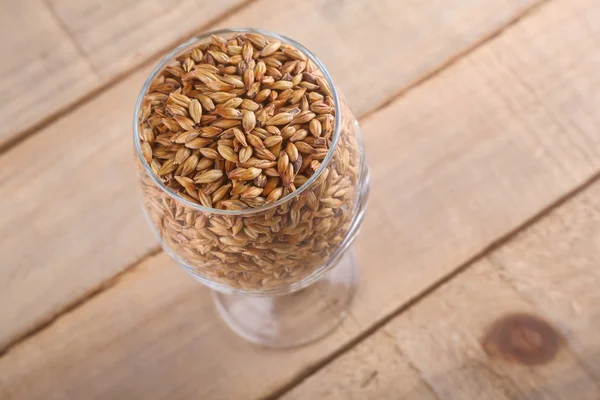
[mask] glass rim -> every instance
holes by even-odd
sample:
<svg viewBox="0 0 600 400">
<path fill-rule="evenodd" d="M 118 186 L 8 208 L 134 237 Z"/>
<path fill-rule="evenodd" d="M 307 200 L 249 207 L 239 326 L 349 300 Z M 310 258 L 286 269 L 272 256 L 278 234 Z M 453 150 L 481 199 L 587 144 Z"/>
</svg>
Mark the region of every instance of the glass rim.
<svg viewBox="0 0 600 400">
<path fill-rule="evenodd" d="M 270 210 L 288 202 L 298 196 L 316 181 L 331 161 L 339 140 L 341 128 L 341 107 L 337 90 L 328 71 L 318 58 L 304 46 L 292 39 L 278 33 L 252 28 L 229 28 L 225 29 L 215 30 L 194 36 L 181 44 L 167 54 L 153 69 L 144 83 L 138 95 L 135 106 L 133 122 L 133 136 L 136 153 L 146 173 L 158 187 L 170 197 L 188 207 L 203 213 L 225 215 L 248 215 Z M 323 75 L 332 93 L 335 111 L 335 123 L 332 142 L 327 154 L 316 171 L 302 186 L 275 202 L 258 207 L 239 210 L 225 210 L 207 207 L 184 198 L 165 185 L 154 173 L 142 154 L 139 124 L 139 114 L 143 100 L 148 91 L 151 83 L 164 68 L 181 53 L 186 50 L 192 45 L 198 44 L 212 35 L 221 35 L 230 33 L 255 33 L 277 39 L 298 49 L 316 65 Z"/>
</svg>

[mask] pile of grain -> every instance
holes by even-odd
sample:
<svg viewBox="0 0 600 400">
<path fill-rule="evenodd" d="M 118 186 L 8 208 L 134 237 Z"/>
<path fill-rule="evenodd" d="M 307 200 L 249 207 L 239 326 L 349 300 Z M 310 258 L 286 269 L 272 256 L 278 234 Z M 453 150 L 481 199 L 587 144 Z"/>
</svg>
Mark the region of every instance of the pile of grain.
<svg viewBox="0 0 600 400">
<path fill-rule="evenodd" d="M 356 188 L 359 177 L 359 157 L 355 135 L 355 120 L 345 104 L 341 102 L 342 123 L 339 141 L 330 161 L 307 188 L 302 187 L 318 170 L 330 150 L 335 130 L 335 105 L 331 90 L 321 72 L 297 47 L 248 32 L 228 39 L 212 35 L 210 43 L 200 44 L 173 60 L 152 82 L 139 110 L 139 132 L 142 154 L 155 176 L 180 197 L 215 211 L 203 212 L 187 206 L 169 196 L 140 168 L 140 175 L 146 208 L 164 243 L 171 253 L 190 266 L 200 276 L 229 287 L 255 289 L 281 287 L 300 280 L 326 261 L 344 240 L 356 206 Z M 238 215 L 223 214 L 219 210 L 242 210 Z M 264 211 L 264 206 L 282 199 L 281 204 Z"/>
</svg>

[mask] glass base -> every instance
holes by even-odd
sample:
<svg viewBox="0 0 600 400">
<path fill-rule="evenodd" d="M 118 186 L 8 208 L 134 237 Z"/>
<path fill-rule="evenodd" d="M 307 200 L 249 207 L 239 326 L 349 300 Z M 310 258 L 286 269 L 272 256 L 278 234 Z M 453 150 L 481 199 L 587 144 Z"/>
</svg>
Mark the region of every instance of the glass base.
<svg viewBox="0 0 600 400">
<path fill-rule="evenodd" d="M 249 296 L 241 294 L 229 294 L 213 291 L 213 298 L 221 316 L 233 331 L 248 341 L 268 347 L 282 348 L 303 345 L 325 336 L 338 326 L 345 316 L 358 285 L 358 266 L 353 252 L 350 248 L 340 259 L 338 263 L 313 284 L 294 293 L 278 296 Z"/>
</svg>

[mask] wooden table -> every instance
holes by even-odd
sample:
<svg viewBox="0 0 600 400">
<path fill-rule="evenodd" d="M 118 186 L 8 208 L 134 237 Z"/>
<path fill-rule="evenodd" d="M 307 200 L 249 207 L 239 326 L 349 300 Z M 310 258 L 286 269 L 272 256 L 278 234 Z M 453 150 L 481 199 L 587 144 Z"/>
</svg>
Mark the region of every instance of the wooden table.
<svg viewBox="0 0 600 400">
<path fill-rule="evenodd" d="M 600 50 L 600 5 L 597 0 L 401 0 L 275 1 L 271 0 L 163 1 L 1 0 L 0 121 L 0 399 L 14 399 L 368 399 L 600 399 Z M 281 32 L 302 42 L 322 59 L 349 100 L 363 127 L 372 174 L 372 197 L 364 227 L 355 247 L 362 267 L 360 290 L 342 327 L 323 340 L 302 348 L 277 352 L 248 344 L 231 332 L 214 312 L 209 292 L 174 266 L 151 237 L 137 202 L 131 134 L 133 103 L 143 81 L 164 51 L 197 32 L 229 26 L 253 26 Z"/>
</svg>

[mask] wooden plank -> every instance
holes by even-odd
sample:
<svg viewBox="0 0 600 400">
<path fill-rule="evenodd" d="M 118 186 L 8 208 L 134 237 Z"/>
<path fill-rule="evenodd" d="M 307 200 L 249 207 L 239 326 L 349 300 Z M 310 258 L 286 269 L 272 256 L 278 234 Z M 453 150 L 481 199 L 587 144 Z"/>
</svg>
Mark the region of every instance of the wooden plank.
<svg viewBox="0 0 600 400">
<path fill-rule="evenodd" d="M 350 395 L 360 398 L 377 398 L 369 395 L 373 389 L 359 385 L 366 375 L 387 376 L 387 371 L 408 362 L 418 367 L 422 376 L 441 398 L 469 399 L 474 398 L 535 398 L 546 399 L 599 398 L 599 388 L 588 385 L 591 381 L 600 383 L 600 342 L 597 333 L 600 328 L 600 271 L 597 267 L 600 263 L 600 182 L 597 182 L 489 255 L 486 260 L 471 268 L 392 321 L 359 345 L 308 379 L 285 396 L 286 399 L 325 398 L 331 393 Z M 479 346 L 486 327 L 503 315 L 520 311 L 540 314 L 549 319 L 564 338 L 566 344 L 556 360 L 549 365 L 530 369 L 488 359 Z M 388 385 L 384 377 L 381 387 L 384 393 Z M 376 357 L 380 353 L 388 357 Z M 341 395 L 333 398 L 349 398 Z"/>
<path fill-rule="evenodd" d="M 376 353 L 387 354 L 369 365 L 371 371 L 387 371 L 397 364 L 406 365 L 407 361 L 418 371 L 418 377 L 426 382 L 440 399 L 480 400 L 512 399 L 569 400 L 574 398 L 594 400 L 600 398 L 600 389 L 572 353 L 570 340 L 555 347 L 549 335 L 538 336 L 542 330 L 530 327 L 526 332 L 539 340 L 538 344 L 518 353 L 522 358 L 511 361 L 505 359 L 506 353 L 489 353 L 490 341 L 486 339 L 492 324 L 517 313 L 524 313 L 530 318 L 541 312 L 521 298 L 500 276 L 487 260 L 483 260 L 437 290 L 386 325 L 378 332 L 291 391 L 284 399 L 324 398 L 333 389 L 358 398 L 389 399 L 398 398 L 385 395 L 386 391 L 376 391 L 377 396 L 369 396 L 366 388 L 348 382 L 348 374 L 357 379 L 363 361 L 354 357 L 354 353 Z M 578 333 L 594 341 L 600 323 Z M 533 360 L 533 355 L 543 354 L 552 359 L 534 364 L 527 364 L 522 360 Z M 508 337 L 502 336 L 502 340 L 518 345 L 516 336 Z M 549 319 L 550 324 L 560 326 L 562 321 Z M 420 396 L 411 394 L 403 398 L 417 400 Z M 510 334 L 519 335 L 523 332 L 516 329 Z M 386 352 L 392 346 L 397 350 Z M 341 399 L 347 396 L 331 397 Z M 545 268 L 536 268 L 540 272 Z"/>
<path fill-rule="evenodd" d="M 189 293 L 184 275 L 159 268 L 168 261 L 163 254 L 144 264 L 157 266 L 136 269 L 118 284 L 61 319 L 44 331 L 12 348 L 0 361 L 0 373 L 7 397 L 43 398 L 69 389 L 80 394 L 91 390 L 90 397 L 109 398 L 117 393 L 176 398 L 252 398 L 264 396 L 294 380 L 369 327 L 531 216 L 600 170 L 598 138 L 599 115 L 593 112 L 600 104 L 600 82 L 596 77 L 600 61 L 592 56 L 597 32 L 585 30 L 599 17 L 594 0 L 566 0 L 553 2 L 443 73 L 363 122 L 371 161 L 373 187 L 371 208 L 357 246 L 363 263 L 361 286 L 350 316 L 336 333 L 310 346 L 286 352 L 267 351 L 243 343 L 217 321 L 204 291 Z M 498 58 L 510 54 L 518 70 L 536 70 L 537 74 L 524 74 L 525 81 L 516 78 Z M 100 378 L 107 385 L 89 385 Z M 553 76 L 550 83 L 537 76 Z M 569 126 L 576 120 L 578 129 Z"/>
<path fill-rule="evenodd" d="M 0 330 L 0 348 L 54 315 L 74 300 L 81 297 L 149 252 L 157 248 L 142 217 L 134 192 L 136 185 L 133 172 L 130 127 L 134 98 L 148 72 L 145 68 L 85 105 L 76 113 L 62 119 L 1 157 L 4 168 L 0 169 L 0 208 L 6 216 L 0 220 L 0 251 L 6 255 L 4 268 L 0 269 L 0 324 L 8 328 Z M 389 95 L 390 85 L 399 90 L 417 77 L 444 63 L 453 52 L 460 51 L 523 10 L 525 3 L 495 0 L 484 7 L 474 1 L 457 8 L 453 15 L 462 16 L 463 24 L 472 27 L 468 39 L 450 44 L 445 37 L 454 30 L 455 19 L 447 20 L 446 16 L 426 1 L 419 7 L 401 2 L 389 2 L 387 13 L 381 13 L 381 19 L 364 26 L 362 34 L 374 39 L 383 34 L 382 26 L 407 24 L 414 19 L 426 21 L 428 28 L 423 28 L 423 36 L 400 48 L 382 63 L 363 58 L 350 71 L 338 57 L 329 60 L 336 79 L 348 85 L 354 98 L 361 98 L 357 88 L 362 87 L 364 93 L 379 93 L 370 105 L 357 103 L 358 116 L 372 110 Z M 327 42 L 311 35 L 307 44 L 317 46 L 319 55 L 341 57 L 350 50 L 344 38 L 330 27 L 338 25 L 341 33 L 366 10 L 355 5 L 337 16 L 330 12 L 330 19 L 313 18 L 313 30 L 329 34 Z M 307 20 L 290 16 L 268 26 L 273 29 L 278 27 L 291 35 L 304 29 Z M 245 20 L 259 22 L 262 15 L 267 15 L 274 3 L 258 2 L 244 12 Z M 437 58 L 420 50 L 433 44 L 449 44 L 449 49 L 439 53 Z M 396 65 L 398 73 L 392 81 L 371 79 L 386 73 L 389 63 Z M 422 69 L 404 67 L 406 58 L 414 60 Z M 399 41 L 410 33 L 399 28 L 393 41 Z M 240 17 L 234 16 L 222 24 L 238 25 Z M 374 41 L 382 52 L 388 42 Z M 388 122 L 372 122 L 374 131 Z M 403 3 L 407 13 L 394 8 Z M 355 73 L 360 69 L 368 71 L 367 75 Z M 30 251 L 34 243 L 38 251 Z M 389 129 L 386 135 L 394 135 Z"/>
<path fill-rule="evenodd" d="M 597 334 L 600 329 L 600 204 L 600 183 L 596 183 L 580 195 L 546 217 L 543 222 L 522 233 L 510 243 L 492 254 L 489 258 L 521 296 L 558 322 L 557 327 L 567 339 L 573 351 L 577 354 L 582 365 L 595 378 L 596 382 L 600 382 L 600 339 Z"/>
<path fill-rule="evenodd" d="M 0 29 L 3 39 L 0 43 L 0 79 L 0 92 L 5 100 L 0 104 L 0 145 L 12 138 L 15 131 L 31 125 L 52 111 L 56 104 L 67 105 L 75 98 L 83 95 L 98 83 L 99 78 L 84 55 L 80 53 L 77 46 L 51 14 L 42 0 L 26 0 L 22 1 L 3 1 L 0 16 Z"/>
</svg>

